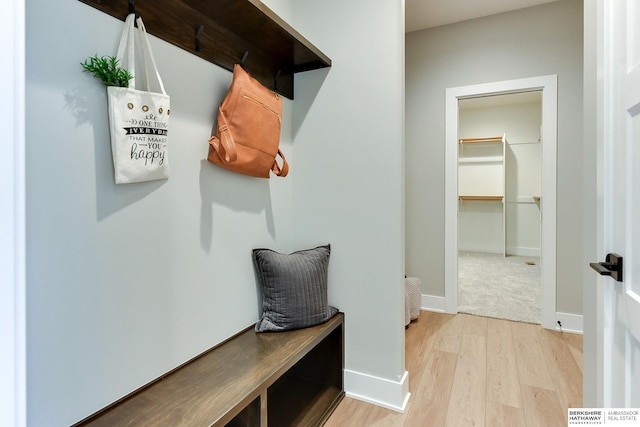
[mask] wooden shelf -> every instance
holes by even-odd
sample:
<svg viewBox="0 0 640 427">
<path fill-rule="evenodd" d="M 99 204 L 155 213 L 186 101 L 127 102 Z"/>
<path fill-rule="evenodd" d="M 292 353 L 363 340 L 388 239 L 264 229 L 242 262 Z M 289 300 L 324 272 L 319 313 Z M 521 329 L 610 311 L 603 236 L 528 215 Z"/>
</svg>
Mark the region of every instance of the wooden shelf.
<svg viewBox="0 0 640 427">
<path fill-rule="evenodd" d="M 463 194 L 458 196 L 462 210 L 467 208 L 464 202 L 488 202 L 492 204 L 492 209 L 497 208 L 498 204 L 502 212 L 502 239 L 503 255 L 506 255 L 506 216 L 505 191 L 506 133 L 499 136 L 494 136 L 470 138 L 462 138 L 458 139 L 459 147 L 458 167 L 459 177 L 458 192 Z M 475 211 L 476 207 L 469 206 L 469 211 Z M 476 147 L 465 147 L 466 144 L 476 145 Z M 477 209 L 485 209 L 478 204 Z"/>
<path fill-rule="evenodd" d="M 294 73 L 332 66 L 330 59 L 259 0 L 156 0 L 138 2 L 136 10 L 142 17 L 149 32 L 163 40 L 230 71 L 236 63 L 240 63 L 245 53 L 248 52 L 244 65 L 253 77 L 269 88 L 274 88 L 276 75 L 280 72 L 277 81 L 277 92 L 292 100 L 294 96 Z M 99 10 L 124 21 L 129 12 L 128 3 L 123 0 L 78 0 Z M 196 34 L 201 27 L 199 49 L 196 49 Z"/>
<path fill-rule="evenodd" d="M 466 196 L 460 196 L 458 197 L 460 201 L 501 201 L 503 200 L 503 196 L 499 196 L 477 195 L 468 195 Z"/>
<path fill-rule="evenodd" d="M 502 136 L 493 136 L 495 137 L 473 138 L 465 138 L 459 139 L 459 143 L 500 143 L 504 141 L 504 137 Z"/>
</svg>

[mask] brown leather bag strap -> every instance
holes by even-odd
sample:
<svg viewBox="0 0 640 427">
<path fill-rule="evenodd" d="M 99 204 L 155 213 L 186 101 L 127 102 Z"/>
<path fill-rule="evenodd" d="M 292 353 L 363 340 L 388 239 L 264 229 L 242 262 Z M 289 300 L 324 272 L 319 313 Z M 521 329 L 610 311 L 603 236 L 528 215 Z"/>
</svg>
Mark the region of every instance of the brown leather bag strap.
<svg viewBox="0 0 640 427">
<path fill-rule="evenodd" d="M 237 154 L 234 141 L 225 116 L 220 107 L 218 120 L 222 119 L 223 123 L 218 123 L 218 130 L 219 138 L 215 135 L 210 138 L 209 141 L 222 161 L 229 163 L 234 162 L 237 158 Z"/>
<path fill-rule="evenodd" d="M 278 153 L 277 153 L 282 159 L 282 166 L 279 166 L 276 159 L 274 159 L 274 162 L 271 168 L 272 172 L 277 176 L 285 177 L 288 174 L 289 168 L 288 164 L 284 156 L 284 155 L 280 149 L 278 149 Z"/>
</svg>

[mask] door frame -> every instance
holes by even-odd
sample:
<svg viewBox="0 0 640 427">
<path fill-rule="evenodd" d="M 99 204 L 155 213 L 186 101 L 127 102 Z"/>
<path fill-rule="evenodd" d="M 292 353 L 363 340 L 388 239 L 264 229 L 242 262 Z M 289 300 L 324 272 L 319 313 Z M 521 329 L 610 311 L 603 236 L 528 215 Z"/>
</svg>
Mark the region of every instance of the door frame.
<svg viewBox="0 0 640 427">
<path fill-rule="evenodd" d="M 13 0 L 8 2 L 0 21 L 0 49 L 4 54 L 5 66 L 0 67 L 0 75 L 3 87 L 7 89 L 7 96 L 0 97 L 0 176 L 0 193 L 2 202 L 0 206 L 0 277 L 0 346 L 5 349 L 0 353 L 0 403 L 0 412 L 6 425 L 17 427 L 26 426 L 26 311 L 25 194 L 25 108 L 25 0 Z"/>
<path fill-rule="evenodd" d="M 541 323 L 543 327 L 553 330 L 556 326 L 556 191 L 557 169 L 557 75 L 548 75 L 528 78 L 457 87 L 446 89 L 445 156 L 445 312 L 450 313 L 457 313 L 458 263 L 458 143 L 458 100 L 531 91 L 542 91 L 542 127 L 541 144 L 542 176 L 540 209 L 543 220 L 541 226 Z"/>
<path fill-rule="evenodd" d="M 596 0 L 584 0 L 584 81 L 583 102 L 584 116 L 583 135 L 585 146 L 585 168 L 583 188 L 584 206 L 584 228 L 585 248 L 583 262 L 587 271 L 583 276 L 583 407 L 604 407 L 605 380 L 604 375 L 604 335 L 603 331 L 604 313 L 604 290 L 597 275 L 586 266 L 591 262 L 604 259 L 604 227 L 603 223 L 604 211 L 603 163 L 604 155 L 604 130 L 602 124 L 604 117 L 604 37 L 604 3 Z"/>
</svg>

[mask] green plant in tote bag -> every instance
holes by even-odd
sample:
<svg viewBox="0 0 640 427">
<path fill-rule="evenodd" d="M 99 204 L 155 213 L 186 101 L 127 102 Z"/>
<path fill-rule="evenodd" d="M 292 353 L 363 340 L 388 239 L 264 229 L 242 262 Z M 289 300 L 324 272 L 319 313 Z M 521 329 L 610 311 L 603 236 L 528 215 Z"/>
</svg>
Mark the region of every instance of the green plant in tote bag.
<svg viewBox="0 0 640 427">
<path fill-rule="evenodd" d="M 86 72 L 90 72 L 107 86 L 128 87 L 129 81 L 134 77 L 128 70 L 119 66 L 119 60 L 113 56 L 108 56 L 98 57 L 97 54 L 95 56 L 88 58 L 85 62 L 81 64 Z"/>
</svg>

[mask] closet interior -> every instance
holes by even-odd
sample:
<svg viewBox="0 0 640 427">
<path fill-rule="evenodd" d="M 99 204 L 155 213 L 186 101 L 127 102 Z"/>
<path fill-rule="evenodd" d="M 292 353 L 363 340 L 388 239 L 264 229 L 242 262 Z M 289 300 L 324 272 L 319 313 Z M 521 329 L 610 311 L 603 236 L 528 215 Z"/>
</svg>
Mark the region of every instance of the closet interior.
<svg viewBox="0 0 640 427">
<path fill-rule="evenodd" d="M 540 257 L 541 207 L 541 91 L 529 92 L 459 100 L 458 159 L 458 187 L 459 209 L 458 221 L 459 237 L 458 246 L 460 251 L 466 251 Z"/>
</svg>

